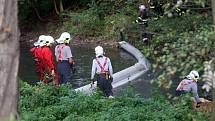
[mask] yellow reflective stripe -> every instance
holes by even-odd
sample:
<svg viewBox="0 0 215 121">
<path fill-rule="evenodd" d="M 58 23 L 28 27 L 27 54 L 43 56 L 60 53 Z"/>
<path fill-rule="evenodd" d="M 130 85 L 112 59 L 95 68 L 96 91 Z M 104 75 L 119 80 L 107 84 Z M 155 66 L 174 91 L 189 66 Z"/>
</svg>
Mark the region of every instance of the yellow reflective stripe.
<svg viewBox="0 0 215 121">
<path fill-rule="evenodd" d="M 150 6 L 150 8 L 155 8 L 155 6 Z"/>
<path fill-rule="evenodd" d="M 179 10 L 181 9 L 177 8 L 175 9 Z"/>
</svg>

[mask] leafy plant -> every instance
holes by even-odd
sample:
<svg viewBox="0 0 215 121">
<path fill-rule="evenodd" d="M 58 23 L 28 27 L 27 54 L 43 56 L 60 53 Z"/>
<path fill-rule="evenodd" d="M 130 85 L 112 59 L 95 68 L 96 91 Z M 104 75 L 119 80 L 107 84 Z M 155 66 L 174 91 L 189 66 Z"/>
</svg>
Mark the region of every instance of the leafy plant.
<svg viewBox="0 0 215 121">
<path fill-rule="evenodd" d="M 186 96 L 181 97 L 173 103 L 171 103 L 162 96 L 155 92 L 154 96 L 152 98 L 146 99 L 139 97 L 132 97 L 128 96 L 116 97 L 113 99 L 109 99 L 102 97 L 96 93 L 90 96 L 87 96 L 80 93 L 76 93 L 70 90 L 68 86 L 64 85 L 60 86 L 56 88 L 51 85 L 40 84 L 32 86 L 27 84 L 25 81 L 20 84 L 21 89 L 20 91 L 19 110 L 21 114 L 21 121 L 39 121 L 56 121 L 60 120 L 65 121 L 92 121 L 96 120 L 105 121 L 103 120 L 110 121 L 110 120 L 117 121 L 127 121 L 134 120 L 138 121 L 147 120 L 166 120 L 173 121 L 171 120 L 180 121 L 190 121 L 194 120 L 201 121 L 208 120 L 208 115 L 198 112 L 192 111 L 189 98 Z"/>
<path fill-rule="evenodd" d="M 138 40 L 134 41 L 138 47 L 142 50 L 143 54 L 151 61 L 154 72 L 158 72 L 158 70 L 160 74 L 151 82 L 155 82 L 160 86 L 170 88 L 173 83 L 175 85 L 179 78 L 182 78 L 188 74 L 192 70 L 196 70 L 202 73 L 203 69 L 203 64 L 205 60 L 209 60 L 213 58 L 214 45 L 214 41 L 212 38 L 213 34 L 213 29 L 211 19 L 207 19 L 203 16 L 197 15 L 188 15 L 183 17 L 175 18 L 168 18 L 164 17 L 157 20 L 150 20 L 149 25 L 147 31 L 155 34 L 153 36 L 149 41 L 147 45 Z"/>
</svg>

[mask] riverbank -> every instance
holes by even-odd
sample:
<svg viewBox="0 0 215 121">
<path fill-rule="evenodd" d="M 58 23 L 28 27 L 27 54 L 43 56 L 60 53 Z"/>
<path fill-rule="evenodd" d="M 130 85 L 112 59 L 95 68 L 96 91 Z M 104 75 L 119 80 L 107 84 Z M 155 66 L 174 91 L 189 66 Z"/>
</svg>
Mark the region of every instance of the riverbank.
<svg viewBox="0 0 215 121">
<path fill-rule="evenodd" d="M 210 115 L 206 113 L 197 112 L 192 109 L 191 101 L 188 95 L 180 98 L 172 104 L 156 91 L 153 94 L 153 96 L 147 99 L 133 95 L 126 95 L 117 97 L 113 99 L 108 99 L 101 96 L 100 93 L 96 93 L 90 96 L 85 95 L 71 91 L 70 87 L 66 85 L 62 85 L 58 87 L 55 87 L 51 85 L 45 85 L 41 83 L 37 85 L 33 86 L 28 84 L 21 81 L 19 86 L 21 87 L 20 92 L 19 111 L 21 114 L 21 120 L 26 121 L 39 121 L 48 121 L 50 120 L 55 121 L 59 120 L 66 121 L 91 121 L 98 120 L 115 121 L 119 121 L 130 120 L 128 121 L 158 120 L 173 121 L 171 120 L 180 121 L 190 121 L 194 120 L 199 121 L 208 121 Z M 131 94 L 132 92 L 128 88 L 126 94 Z"/>
<path fill-rule="evenodd" d="M 50 35 L 54 37 L 56 39 L 60 37 L 61 33 L 57 31 L 54 31 L 50 32 L 47 30 L 43 31 L 39 30 L 38 31 L 22 32 L 21 33 L 20 38 L 19 42 L 20 40 L 20 45 L 25 48 L 26 47 L 32 47 L 34 42 L 36 42 L 37 41 L 39 36 L 42 35 Z M 76 46 L 76 45 L 79 46 L 84 45 L 82 46 L 95 45 L 99 45 L 104 46 L 110 48 L 114 48 L 118 47 L 118 45 L 117 40 L 113 40 L 105 41 L 98 37 L 97 39 L 97 37 L 93 37 L 85 38 L 81 39 L 80 37 L 73 37 L 70 44 L 73 46 L 73 45 Z M 71 33 L 71 36 L 73 36 L 73 33 Z"/>
<path fill-rule="evenodd" d="M 63 23 L 69 23 L 69 21 L 67 20 L 60 21 L 58 17 L 58 19 L 56 18 L 58 20 L 52 20 L 45 22 L 40 22 L 39 20 L 37 24 L 36 22 L 34 26 L 33 23 L 30 22 L 27 24 L 25 25 L 20 26 L 20 39 L 19 39 L 21 47 L 24 48 L 28 48 L 33 46 L 33 43 L 37 41 L 39 36 L 42 35 L 50 35 L 54 37 L 54 39 L 56 39 L 60 37 L 61 33 L 66 31 L 71 33 L 72 39 L 70 44 L 76 46 L 76 45 L 80 46 L 81 45 L 85 46 L 92 45 L 99 45 L 104 46 L 110 48 L 114 48 L 118 47 L 117 40 L 118 39 L 103 40 L 105 39 L 100 37 L 95 36 L 89 37 L 82 37 L 82 35 L 78 35 L 77 33 L 70 32 L 71 30 L 67 28 L 66 30 Z M 28 29 L 28 24 L 29 24 L 31 24 L 30 26 Z"/>
</svg>

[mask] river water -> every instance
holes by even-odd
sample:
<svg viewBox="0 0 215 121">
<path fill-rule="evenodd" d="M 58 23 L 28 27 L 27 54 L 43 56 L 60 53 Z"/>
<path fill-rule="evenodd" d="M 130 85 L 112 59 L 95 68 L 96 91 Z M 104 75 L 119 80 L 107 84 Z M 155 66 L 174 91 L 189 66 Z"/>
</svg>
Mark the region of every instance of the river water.
<svg viewBox="0 0 215 121">
<path fill-rule="evenodd" d="M 94 49 L 97 45 L 74 45 L 76 46 L 71 46 L 72 49 L 72 53 L 75 58 L 76 64 L 76 66 L 75 66 L 77 70 L 73 77 L 71 81 L 73 89 L 84 85 L 89 83 L 91 72 L 92 61 L 95 56 Z M 22 80 L 27 81 L 31 84 L 33 84 L 38 81 L 38 80 L 35 69 L 33 58 L 30 53 L 29 51 L 30 47 L 27 47 L 23 45 L 21 45 L 20 59 L 19 70 L 19 78 Z M 107 56 L 111 59 L 112 64 L 114 71 L 114 73 L 133 65 L 136 61 L 133 57 L 125 52 L 121 49 L 117 48 L 104 48 L 105 54 Z M 54 50 L 54 46 L 50 49 Z"/>
<path fill-rule="evenodd" d="M 73 88 L 77 88 L 85 85 L 90 83 L 89 78 L 90 80 L 91 71 L 92 61 L 95 56 L 94 49 L 97 45 L 74 45 L 76 46 L 71 46 L 73 55 L 74 55 L 76 63 L 76 68 L 77 70 L 72 79 L 71 82 Z M 114 94 L 119 96 L 128 94 L 129 86 L 130 88 L 131 86 L 130 91 L 132 87 L 132 91 L 129 92 L 133 92 L 133 93 L 147 98 L 151 96 L 153 91 L 157 89 L 157 85 L 150 84 L 150 80 L 154 78 L 154 76 L 152 72 L 148 71 L 148 72 L 144 74 L 144 75 L 128 84 L 126 84 L 115 89 L 114 90 Z M 38 80 L 33 59 L 29 51 L 30 47 L 25 45 L 21 45 L 20 59 L 19 70 L 19 78 L 22 80 L 26 81 L 31 84 L 35 84 Z M 137 62 L 134 57 L 129 54 L 121 49 L 117 48 L 104 48 L 105 54 L 107 56 L 111 59 L 112 64 L 114 72 L 115 73 L 133 65 Z M 174 91 L 178 83 L 178 81 L 173 84 L 173 86 L 168 91 L 162 90 L 164 89 L 158 88 L 159 92 L 164 93 L 168 92 L 169 93 L 174 93 Z M 54 50 L 54 47 L 52 47 L 52 50 Z"/>
</svg>

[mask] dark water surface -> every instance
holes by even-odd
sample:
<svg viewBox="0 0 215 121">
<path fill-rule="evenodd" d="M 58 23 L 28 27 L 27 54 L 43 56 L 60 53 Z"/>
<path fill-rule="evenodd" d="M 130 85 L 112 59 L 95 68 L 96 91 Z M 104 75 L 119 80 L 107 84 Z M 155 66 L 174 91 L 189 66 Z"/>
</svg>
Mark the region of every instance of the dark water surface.
<svg viewBox="0 0 215 121">
<path fill-rule="evenodd" d="M 73 75 L 73 79 L 71 81 L 72 87 L 75 88 L 80 87 L 82 86 L 90 83 L 89 81 L 91 73 L 91 71 L 92 61 L 95 56 L 94 49 L 97 46 L 93 45 L 74 45 L 76 46 L 71 46 L 72 50 L 72 54 L 74 55 L 76 63 L 77 72 Z M 169 89 L 165 91 L 166 90 L 160 89 L 162 88 L 157 89 L 157 85 L 150 84 L 150 80 L 154 78 L 154 74 L 149 71 L 143 75 L 138 79 L 135 80 L 128 84 L 126 84 L 115 89 L 114 90 L 114 94 L 119 96 L 122 95 L 127 95 L 128 93 L 129 87 L 130 85 L 132 89 L 131 91 L 135 94 L 137 94 L 146 98 L 151 96 L 153 91 L 155 90 L 159 90 L 159 92 L 164 93 L 169 93 L 174 94 L 175 90 L 176 87 L 180 80 L 173 82 L 173 86 Z M 20 60 L 19 69 L 19 79 L 29 82 L 30 84 L 34 84 L 39 81 L 38 80 L 33 59 L 29 51 L 30 47 L 22 45 L 21 46 Z M 109 57 L 111 60 L 114 72 L 115 73 L 133 65 L 137 62 L 134 58 L 134 57 L 130 55 L 126 52 L 121 49 L 117 48 L 104 48 L 105 52 L 105 55 Z M 53 51 L 54 47 L 52 47 Z"/>
<path fill-rule="evenodd" d="M 88 83 L 90 78 L 91 72 L 92 61 L 95 56 L 94 49 L 97 46 L 93 45 L 74 45 L 76 46 L 71 46 L 73 56 L 75 57 L 76 65 L 77 72 L 73 75 L 73 79 L 71 81 L 73 87 L 76 88 L 84 85 Z M 38 80 L 35 69 L 33 58 L 30 53 L 29 51 L 30 47 L 26 47 L 23 45 L 21 45 L 20 61 L 19 68 L 19 78 L 32 84 L 35 84 L 33 83 L 38 82 Z M 107 56 L 111 59 L 112 64 L 114 72 L 114 73 L 133 65 L 136 61 L 133 57 L 121 49 L 115 48 L 104 48 L 105 54 Z M 54 48 L 55 47 L 52 47 L 52 51 Z"/>
</svg>

